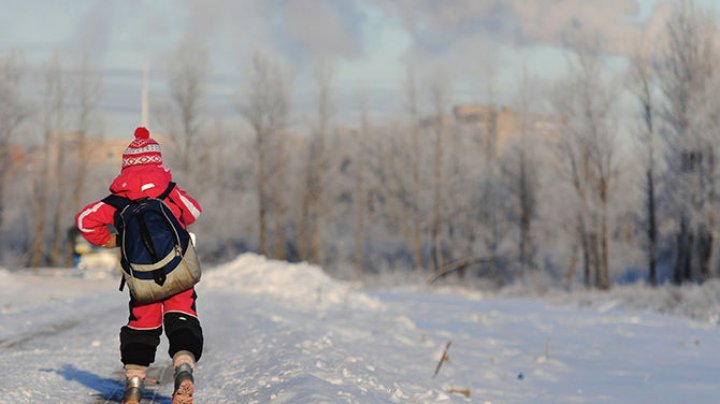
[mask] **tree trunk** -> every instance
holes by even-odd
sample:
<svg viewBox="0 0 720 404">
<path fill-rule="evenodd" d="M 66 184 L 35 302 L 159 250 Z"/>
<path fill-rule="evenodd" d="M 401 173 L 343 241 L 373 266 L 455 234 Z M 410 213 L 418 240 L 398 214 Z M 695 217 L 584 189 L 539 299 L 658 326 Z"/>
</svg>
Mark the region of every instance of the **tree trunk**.
<svg viewBox="0 0 720 404">
<path fill-rule="evenodd" d="M 6 175 L 7 172 L 9 159 L 8 156 L 9 153 L 7 149 L 9 147 L 5 144 L 0 144 L 0 235 L 2 235 L 5 210 L 5 186 L 7 179 Z M 4 249 L 0 248 L 0 260 L 2 259 L 3 251 Z"/>
<path fill-rule="evenodd" d="M 603 290 L 608 290 L 610 287 L 609 260 L 609 244 L 608 240 L 609 236 L 608 231 L 608 189 L 609 185 L 605 178 L 604 174 L 601 174 L 599 182 L 599 197 L 601 206 L 600 219 L 599 251 L 598 276 L 598 280 L 597 287 Z"/>
<path fill-rule="evenodd" d="M 270 206 L 273 208 L 273 224 L 274 258 L 280 260 L 287 260 L 287 244 L 286 223 L 287 205 L 285 197 L 285 193 L 287 189 L 285 185 L 285 167 L 283 141 L 281 133 L 274 133 L 274 138 L 278 140 L 275 143 L 275 151 L 277 159 L 275 160 L 276 166 L 275 170 L 273 174 L 270 199 L 271 198 Z"/>
<path fill-rule="evenodd" d="M 321 132 L 316 140 L 314 156 L 311 160 L 313 167 L 310 200 L 311 201 L 310 212 L 311 224 L 309 238 L 310 258 L 313 263 L 322 266 L 322 239 L 323 217 L 327 214 L 324 208 L 324 183 L 326 175 L 327 166 L 324 148 L 324 133 Z"/>
<path fill-rule="evenodd" d="M 354 198 L 355 218 L 354 234 L 355 252 L 354 267 L 355 273 L 359 276 L 363 270 L 365 227 L 365 218 L 367 206 L 367 196 L 365 188 L 365 173 L 367 161 L 367 145 L 369 133 L 369 126 L 366 106 L 363 101 L 360 106 L 361 110 L 361 132 L 357 138 L 357 145 L 358 149 L 356 158 L 357 164 L 355 175 L 355 194 Z"/>
<path fill-rule="evenodd" d="M 646 172 L 647 188 L 647 204 L 648 226 L 647 228 L 649 244 L 648 253 L 648 269 L 649 267 L 648 280 L 651 286 L 657 286 L 656 251 L 657 253 L 657 234 L 656 213 L 655 202 L 654 179 L 652 170 L 648 169 Z"/>
<path fill-rule="evenodd" d="M 311 229 L 310 246 L 310 256 L 313 263 L 322 266 L 321 243 L 322 214 L 320 208 L 319 201 L 316 201 L 316 207 L 314 217 L 313 225 Z"/>
<path fill-rule="evenodd" d="M 73 188 L 71 198 L 72 212 L 79 212 L 82 207 L 83 195 L 87 174 L 88 167 L 87 160 L 87 139 L 85 130 L 81 130 L 78 134 L 77 155 L 77 160 Z M 66 249 L 65 264 L 68 266 L 72 265 L 73 250 L 72 247 Z M 69 246 L 73 244 L 72 240 L 69 240 Z"/>
<path fill-rule="evenodd" d="M 0 234 L 2 234 L 3 228 L 4 215 L 5 207 L 5 190 L 7 178 L 6 176 L 8 165 L 9 160 L 7 146 L 8 145 L 0 144 Z M 2 260 L 3 252 L 4 249 L 0 248 L 0 260 Z"/>
<path fill-rule="evenodd" d="M 414 255 L 414 264 L 417 271 L 424 271 L 424 263 L 422 257 L 422 239 L 421 218 L 418 204 L 419 184 L 418 180 L 414 179 L 414 187 L 413 220 Z"/>
<path fill-rule="evenodd" d="M 301 208 L 301 215 L 298 233 L 298 243 L 299 259 L 302 261 L 308 261 L 308 255 L 309 221 L 310 211 L 310 185 L 307 177 L 306 176 L 305 188 L 303 192 Z"/>
<path fill-rule="evenodd" d="M 690 230 L 687 237 L 687 255 L 685 256 L 685 260 L 683 268 L 684 268 L 684 274 L 683 278 L 685 281 L 689 281 L 693 279 L 693 273 L 692 269 L 693 259 L 693 254 L 695 241 L 694 232 Z"/>
<path fill-rule="evenodd" d="M 676 259 L 673 274 L 673 284 L 679 285 L 684 282 L 685 266 L 689 260 L 688 242 L 687 243 L 688 235 L 687 222 L 685 218 L 680 219 L 680 229 L 676 238 Z"/>
<path fill-rule="evenodd" d="M 421 189 L 420 166 L 421 157 L 419 121 L 415 77 L 413 68 L 408 68 L 407 92 L 410 120 L 411 139 L 412 151 L 412 214 L 414 249 L 414 254 L 413 258 L 416 271 L 424 271 L 424 264 L 422 254 L 422 219 L 420 209 L 420 193 Z"/>
<path fill-rule="evenodd" d="M 600 261 L 598 266 L 599 278 L 597 287 L 602 290 L 606 290 L 610 289 L 609 260 L 609 253 L 608 236 L 606 207 L 604 207 L 603 216 L 601 225 L 600 244 Z"/>
<path fill-rule="evenodd" d="M 436 122 L 434 170 L 433 169 L 434 183 L 433 214 L 432 236 L 433 244 L 433 261 L 434 271 L 437 272 L 443 265 L 441 232 L 442 228 L 442 219 L 441 215 L 442 203 L 442 190 L 443 178 L 442 174 L 443 160 L 443 137 L 444 127 L 443 129 L 442 115 L 438 114 L 436 118 Z"/>
<path fill-rule="evenodd" d="M 563 280 L 566 284 L 570 284 L 574 278 L 576 270 L 575 269 L 577 264 L 578 258 L 578 245 L 577 240 L 573 244 L 570 258 L 568 261 L 563 278 Z"/>
<path fill-rule="evenodd" d="M 534 205 L 532 192 L 530 182 L 525 152 L 521 152 L 520 157 L 520 176 L 519 180 L 520 192 L 520 239 L 519 243 L 520 261 L 524 268 L 529 268 L 536 269 L 532 236 L 532 221 L 534 213 Z"/>
<path fill-rule="evenodd" d="M 601 263 L 600 242 L 599 237 L 597 233 L 591 233 L 589 236 L 589 250 L 591 266 L 591 270 L 594 276 L 594 286 L 599 288 L 602 283 Z"/>
<path fill-rule="evenodd" d="M 279 212 L 274 212 L 274 249 L 273 258 L 280 260 L 286 260 L 287 256 L 287 241 L 285 229 L 285 218 L 284 209 L 281 208 Z"/>
<path fill-rule="evenodd" d="M 363 246 L 365 234 L 365 213 L 367 201 L 364 186 L 364 172 L 365 168 L 364 153 L 364 146 L 361 147 L 357 171 L 356 173 L 355 200 L 355 235 L 354 239 L 355 247 L 355 255 L 354 266 L 356 274 L 361 274 L 363 266 Z"/>
<path fill-rule="evenodd" d="M 46 213 L 47 203 L 46 169 L 41 168 L 40 173 L 40 177 L 35 184 L 34 201 L 34 212 L 33 216 L 34 222 L 32 241 L 29 260 L 29 266 L 34 267 L 38 267 L 42 265 L 45 257 L 43 253 L 45 242 Z"/>
<path fill-rule="evenodd" d="M 44 244 L 45 220 L 45 216 L 46 215 L 42 214 L 35 217 L 34 235 L 30 253 L 29 267 L 40 267 L 44 260 L 43 248 Z"/>
<path fill-rule="evenodd" d="M 583 279 L 585 287 L 588 289 L 592 287 L 591 256 L 591 250 L 590 235 L 583 230 L 581 234 L 582 234 L 583 265 Z"/>
<path fill-rule="evenodd" d="M 699 281 L 704 282 L 710 278 L 710 259 L 712 254 L 713 244 L 713 238 L 712 234 L 705 226 L 701 226 L 698 232 L 698 247 L 697 245 L 698 253 L 699 275 Z"/>
<path fill-rule="evenodd" d="M 265 155 L 264 151 L 265 147 L 261 134 L 257 134 L 257 140 L 258 160 L 256 181 L 258 198 L 258 230 L 259 254 L 267 256 L 268 252 L 267 247 L 267 197 L 265 171 Z"/>
<path fill-rule="evenodd" d="M 57 158 L 53 176 L 57 191 L 57 197 L 52 222 L 52 242 L 50 256 L 50 265 L 54 267 L 59 266 L 63 259 L 64 254 L 63 243 L 65 239 L 66 232 L 63 225 L 65 222 L 65 208 L 67 191 L 65 169 L 65 160 L 64 139 L 60 138 L 62 134 L 58 133 L 54 142 L 57 153 Z"/>
</svg>

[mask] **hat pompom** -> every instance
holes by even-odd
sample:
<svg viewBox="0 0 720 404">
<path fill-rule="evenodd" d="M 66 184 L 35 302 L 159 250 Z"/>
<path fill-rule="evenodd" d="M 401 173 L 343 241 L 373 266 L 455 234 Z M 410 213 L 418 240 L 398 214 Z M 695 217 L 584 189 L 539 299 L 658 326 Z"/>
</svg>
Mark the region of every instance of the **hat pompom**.
<svg viewBox="0 0 720 404">
<path fill-rule="evenodd" d="M 134 134 L 135 138 L 140 139 L 148 139 L 150 135 L 148 130 L 144 127 L 139 127 L 135 130 Z"/>
</svg>

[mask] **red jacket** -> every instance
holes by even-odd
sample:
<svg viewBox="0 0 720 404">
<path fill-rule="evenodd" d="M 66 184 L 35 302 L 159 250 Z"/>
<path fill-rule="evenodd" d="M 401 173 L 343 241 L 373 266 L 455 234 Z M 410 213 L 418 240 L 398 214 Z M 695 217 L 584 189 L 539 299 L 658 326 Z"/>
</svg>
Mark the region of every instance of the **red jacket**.
<svg viewBox="0 0 720 404">
<path fill-rule="evenodd" d="M 157 165 L 141 165 L 126 167 L 110 186 L 110 191 L 115 195 L 132 199 L 138 199 L 144 197 L 158 197 L 165 191 L 172 179 L 172 173 L 161 164 Z M 114 223 L 115 208 L 101 201 L 97 201 L 88 205 L 76 215 L 76 224 L 82 235 L 91 243 L 97 245 L 104 245 L 111 237 L 107 225 Z M 176 186 L 165 201 L 173 213 L 184 227 L 193 223 L 200 215 L 202 211 L 198 203 L 183 190 Z"/>
</svg>

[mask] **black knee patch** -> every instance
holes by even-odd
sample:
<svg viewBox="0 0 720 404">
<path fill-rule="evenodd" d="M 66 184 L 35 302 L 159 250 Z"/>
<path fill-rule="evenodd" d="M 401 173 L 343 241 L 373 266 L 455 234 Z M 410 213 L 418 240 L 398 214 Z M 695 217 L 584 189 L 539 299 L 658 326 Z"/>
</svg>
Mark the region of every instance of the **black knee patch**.
<svg viewBox="0 0 720 404">
<path fill-rule="evenodd" d="M 165 332 L 169 340 L 169 348 L 168 352 L 171 357 L 179 351 L 183 350 L 190 351 L 195 357 L 196 361 L 201 358 L 203 347 L 203 335 L 199 320 L 195 317 L 183 313 L 173 312 L 164 314 L 164 320 Z"/>
<path fill-rule="evenodd" d="M 125 326 L 121 328 L 120 337 L 121 360 L 123 364 L 132 364 L 144 366 L 148 366 L 154 362 L 157 347 L 160 342 L 160 336 L 162 332 L 162 328 L 158 328 L 149 330 L 137 330 Z"/>
</svg>

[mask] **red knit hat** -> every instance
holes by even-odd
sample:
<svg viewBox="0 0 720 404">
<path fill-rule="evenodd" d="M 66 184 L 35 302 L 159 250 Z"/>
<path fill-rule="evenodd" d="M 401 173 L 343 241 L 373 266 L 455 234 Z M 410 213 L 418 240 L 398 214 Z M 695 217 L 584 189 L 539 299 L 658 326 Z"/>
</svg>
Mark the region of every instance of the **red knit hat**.
<svg viewBox="0 0 720 404">
<path fill-rule="evenodd" d="M 122 169 L 130 166 L 150 164 L 162 164 L 162 159 L 160 146 L 155 140 L 151 138 L 148 130 L 144 127 L 138 127 L 134 134 L 135 138 L 124 151 L 122 158 Z"/>
</svg>

